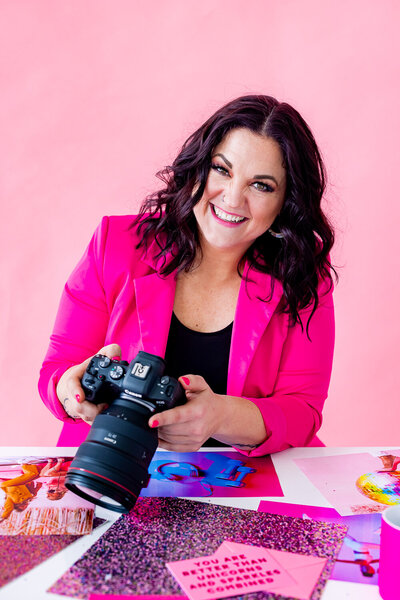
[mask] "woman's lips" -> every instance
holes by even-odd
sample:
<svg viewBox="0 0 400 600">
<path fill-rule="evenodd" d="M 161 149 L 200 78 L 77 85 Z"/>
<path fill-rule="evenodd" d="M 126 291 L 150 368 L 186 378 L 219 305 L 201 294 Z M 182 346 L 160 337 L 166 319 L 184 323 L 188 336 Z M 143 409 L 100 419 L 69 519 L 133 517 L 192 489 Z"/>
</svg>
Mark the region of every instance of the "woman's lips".
<svg viewBox="0 0 400 600">
<path fill-rule="evenodd" d="M 211 208 L 211 212 L 213 216 L 219 223 L 224 225 L 228 227 L 237 227 L 244 223 L 247 219 L 246 217 L 242 218 L 244 219 L 240 221 L 231 221 L 225 220 L 219 217 L 216 212 L 215 209 L 216 208 L 211 202 L 210 204 Z M 240 217 L 240 215 L 235 215 L 231 213 L 224 211 L 218 207 L 217 206 L 217 210 L 219 210 L 224 213 L 233 217 Z"/>
</svg>

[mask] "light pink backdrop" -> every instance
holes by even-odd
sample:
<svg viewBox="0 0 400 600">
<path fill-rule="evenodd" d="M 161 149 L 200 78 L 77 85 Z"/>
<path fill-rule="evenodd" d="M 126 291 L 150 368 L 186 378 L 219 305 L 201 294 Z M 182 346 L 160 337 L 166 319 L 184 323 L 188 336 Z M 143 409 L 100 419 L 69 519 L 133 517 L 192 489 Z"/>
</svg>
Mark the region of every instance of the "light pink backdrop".
<svg viewBox="0 0 400 600">
<path fill-rule="evenodd" d="M 329 445 L 386 445 L 398 443 L 400 307 L 399 254 L 399 168 L 400 45 L 398 31 L 400 4 L 394 1 L 354 0 L 281 0 L 149 0 L 145 2 L 130 0 L 2 0 L 0 7 L 0 123 L 1 248 L 0 309 L 1 363 L 0 444 L 5 445 L 50 445 L 56 442 L 60 426 L 42 405 L 35 387 L 39 369 L 47 345 L 62 287 L 102 215 L 134 213 L 145 194 L 158 185 L 153 173 L 170 162 L 187 135 L 225 101 L 246 93 L 267 93 L 294 104 L 310 124 L 323 151 L 330 176 L 328 211 L 337 228 L 338 243 L 332 256 L 342 278 L 336 291 L 337 339 L 333 376 L 321 438 Z"/>
</svg>

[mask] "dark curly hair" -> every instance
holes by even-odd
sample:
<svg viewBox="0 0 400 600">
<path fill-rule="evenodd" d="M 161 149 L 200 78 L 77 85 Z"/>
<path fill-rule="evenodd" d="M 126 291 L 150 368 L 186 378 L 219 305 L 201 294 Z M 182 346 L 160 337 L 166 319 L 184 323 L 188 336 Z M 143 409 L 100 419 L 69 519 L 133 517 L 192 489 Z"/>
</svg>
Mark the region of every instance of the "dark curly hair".
<svg viewBox="0 0 400 600">
<path fill-rule="evenodd" d="M 283 155 L 286 172 L 286 192 L 283 206 L 271 229 L 281 231 L 283 238 L 277 239 L 267 232 L 258 237 L 248 249 L 244 257 L 254 269 L 268 273 L 272 276 L 272 287 L 261 300 L 267 301 L 272 297 L 274 280 L 282 282 L 284 299 L 281 309 L 289 314 L 291 324 L 299 323 L 303 327 L 299 310 L 312 306 L 307 326 L 318 305 L 318 282 L 325 278 L 329 283 L 329 288 L 333 285 L 332 273 L 336 274 L 329 260 L 329 253 L 334 243 L 334 234 L 327 217 L 322 213 L 321 202 L 326 184 L 326 174 L 321 155 L 310 128 L 301 116 L 293 107 L 270 96 L 258 95 L 248 95 L 236 99 L 224 105 L 188 138 L 173 163 L 157 173 L 157 177 L 163 181 L 165 187 L 146 198 L 134 223 L 142 237 L 136 248 L 148 249 L 149 243 L 156 239 L 160 249 L 157 257 L 164 257 L 171 252 L 172 258 L 164 262 L 159 274 L 167 275 L 173 272 L 189 271 L 200 247 L 198 230 L 193 208 L 202 197 L 211 165 L 212 151 L 233 128 L 246 128 L 257 134 L 273 138 L 279 145 Z"/>
</svg>

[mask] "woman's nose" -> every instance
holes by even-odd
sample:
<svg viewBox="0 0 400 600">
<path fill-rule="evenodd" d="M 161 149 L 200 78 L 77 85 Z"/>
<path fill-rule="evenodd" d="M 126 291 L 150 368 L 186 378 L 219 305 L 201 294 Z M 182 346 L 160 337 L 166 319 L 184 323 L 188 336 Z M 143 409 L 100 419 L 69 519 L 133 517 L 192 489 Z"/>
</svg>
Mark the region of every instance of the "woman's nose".
<svg viewBox="0 0 400 600">
<path fill-rule="evenodd" d="M 226 188 L 223 194 L 223 202 L 228 206 L 232 208 L 237 208 L 241 206 L 243 202 L 243 191 L 239 187 L 231 185 Z"/>
</svg>

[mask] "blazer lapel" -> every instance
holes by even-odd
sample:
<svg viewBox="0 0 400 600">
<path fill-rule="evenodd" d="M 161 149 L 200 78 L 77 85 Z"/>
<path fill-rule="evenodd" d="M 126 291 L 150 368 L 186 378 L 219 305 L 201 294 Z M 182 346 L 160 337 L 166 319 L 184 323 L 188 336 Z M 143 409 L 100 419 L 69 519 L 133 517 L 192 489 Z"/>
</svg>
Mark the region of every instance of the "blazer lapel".
<svg viewBox="0 0 400 600">
<path fill-rule="evenodd" d="M 266 302 L 258 299 L 257 296 L 264 298 L 270 293 L 271 285 L 271 276 L 254 270 L 249 271 L 247 267 L 248 282 L 243 277 L 240 289 L 233 327 L 228 373 L 227 390 L 228 395 L 241 396 L 248 371 L 257 348 L 263 334 L 282 297 L 282 286 L 279 281 L 275 280 L 273 293 L 270 301 Z"/>
<path fill-rule="evenodd" d="M 155 251 L 159 249 L 154 241 L 143 260 L 147 264 L 156 271 L 140 278 L 134 280 L 135 293 L 141 340 L 141 346 L 144 351 L 164 357 L 165 353 L 173 308 L 176 285 L 175 272 L 165 277 L 159 275 L 157 271 L 160 264 L 154 257 Z"/>
</svg>

